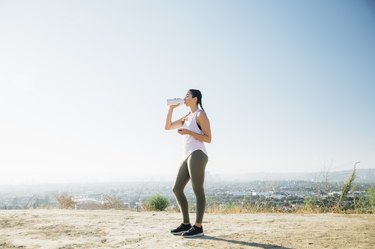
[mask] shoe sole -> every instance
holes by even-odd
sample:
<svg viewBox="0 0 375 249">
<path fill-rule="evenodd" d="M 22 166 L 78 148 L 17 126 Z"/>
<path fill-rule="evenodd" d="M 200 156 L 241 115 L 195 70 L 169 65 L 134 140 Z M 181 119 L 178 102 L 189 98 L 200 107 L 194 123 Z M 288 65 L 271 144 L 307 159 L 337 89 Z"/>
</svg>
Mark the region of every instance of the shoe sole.
<svg viewBox="0 0 375 249">
<path fill-rule="evenodd" d="M 170 234 L 177 235 L 181 235 L 186 232 L 188 231 L 182 231 L 180 232 L 175 232 Z"/>
<path fill-rule="evenodd" d="M 182 237 L 187 238 L 192 238 L 204 236 L 204 233 L 198 233 L 200 234 L 190 235 L 182 235 Z"/>
</svg>

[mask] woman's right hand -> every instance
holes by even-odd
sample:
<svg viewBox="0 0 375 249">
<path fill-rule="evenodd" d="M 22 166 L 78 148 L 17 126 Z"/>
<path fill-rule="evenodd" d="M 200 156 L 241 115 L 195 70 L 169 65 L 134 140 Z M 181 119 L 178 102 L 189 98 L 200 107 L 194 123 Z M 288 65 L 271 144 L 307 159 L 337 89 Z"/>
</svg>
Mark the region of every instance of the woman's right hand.
<svg viewBox="0 0 375 249">
<path fill-rule="evenodd" d="M 183 99 L 179 98 L 175 98 L 173 99 L 169 99 L 166 101 L 171 103 L 168 103 L 169 109 L 173 110 L 175 108 L 183 104 L 184 103 L 181 103 Z M 174 102 L 175 104 L 173 105 L 172 103 Z"/>
</svg>

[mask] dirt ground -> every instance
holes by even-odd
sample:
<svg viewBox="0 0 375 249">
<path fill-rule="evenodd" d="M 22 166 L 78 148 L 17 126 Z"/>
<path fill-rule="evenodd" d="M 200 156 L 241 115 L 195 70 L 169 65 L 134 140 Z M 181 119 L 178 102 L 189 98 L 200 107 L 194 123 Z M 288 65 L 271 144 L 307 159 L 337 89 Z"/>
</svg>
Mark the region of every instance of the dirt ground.
<svg viewBox="0 0 375 249">
<path fill-rule="evenodd" d="M 269 249 L 306 248 L 375 248 L 375 215 L 302 214 L 205 214 L 203 226 L 205 233 L 204 237 L 189 239 L 171 235 L 168 230 L 179 225 L 181 216 L 179 213 L 162 212 L 139 212 L 115 210 L 52 210 L 0 210 L 0 248 L 34 248 L 57 249 L 88 248 L 86 249 L 105 248 L 154 248 L 158 249 L 179 248 L 213 248 L 218 249 L 241 248 L 265 248 Z M 195 214 L 191 214 L 192 221 Z"/>
</svg>

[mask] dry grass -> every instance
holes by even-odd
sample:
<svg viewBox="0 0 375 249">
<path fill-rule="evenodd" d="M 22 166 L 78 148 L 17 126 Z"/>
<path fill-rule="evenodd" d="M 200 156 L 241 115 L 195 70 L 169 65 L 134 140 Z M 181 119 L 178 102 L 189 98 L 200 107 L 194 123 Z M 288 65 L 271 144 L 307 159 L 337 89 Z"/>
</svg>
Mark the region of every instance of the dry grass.
<svg viewBox="0 0 375 249">
<path fill-rule="evenodd" d="M 252 205 L 231 204 L 228 204 L 224 205 L 212 205 L 206 208 L 205 212 L 207 213 L 216 214 L 232 214 L 251 213 L 283 213 L 287 212 L 284 209 L 280 208 L 256 207 L 258 206 Z"/>
<path fill-rule="evenodd" d="M 75 206 L 75 202 L 73 198 L 74 197 L 65 193 L 56 196 L 56 200 L 58 201 L 58 207 L 61 209 L 73 209 Z"/>
</svg>

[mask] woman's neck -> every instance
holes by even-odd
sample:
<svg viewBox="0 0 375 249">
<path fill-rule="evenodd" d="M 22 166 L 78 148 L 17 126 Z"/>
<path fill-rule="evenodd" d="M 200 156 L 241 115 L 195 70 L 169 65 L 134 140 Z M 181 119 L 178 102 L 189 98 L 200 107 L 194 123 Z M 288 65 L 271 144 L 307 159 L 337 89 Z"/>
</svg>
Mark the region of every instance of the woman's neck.
<svg viewBox="0 0 375 249">
<path fill-rule="evenodd" d="M 193 113 L 198 109 L 198 106 L 196 105 L 195 106 L 191 106 L 190 108 L 192 114 Z"/>
</svg>

